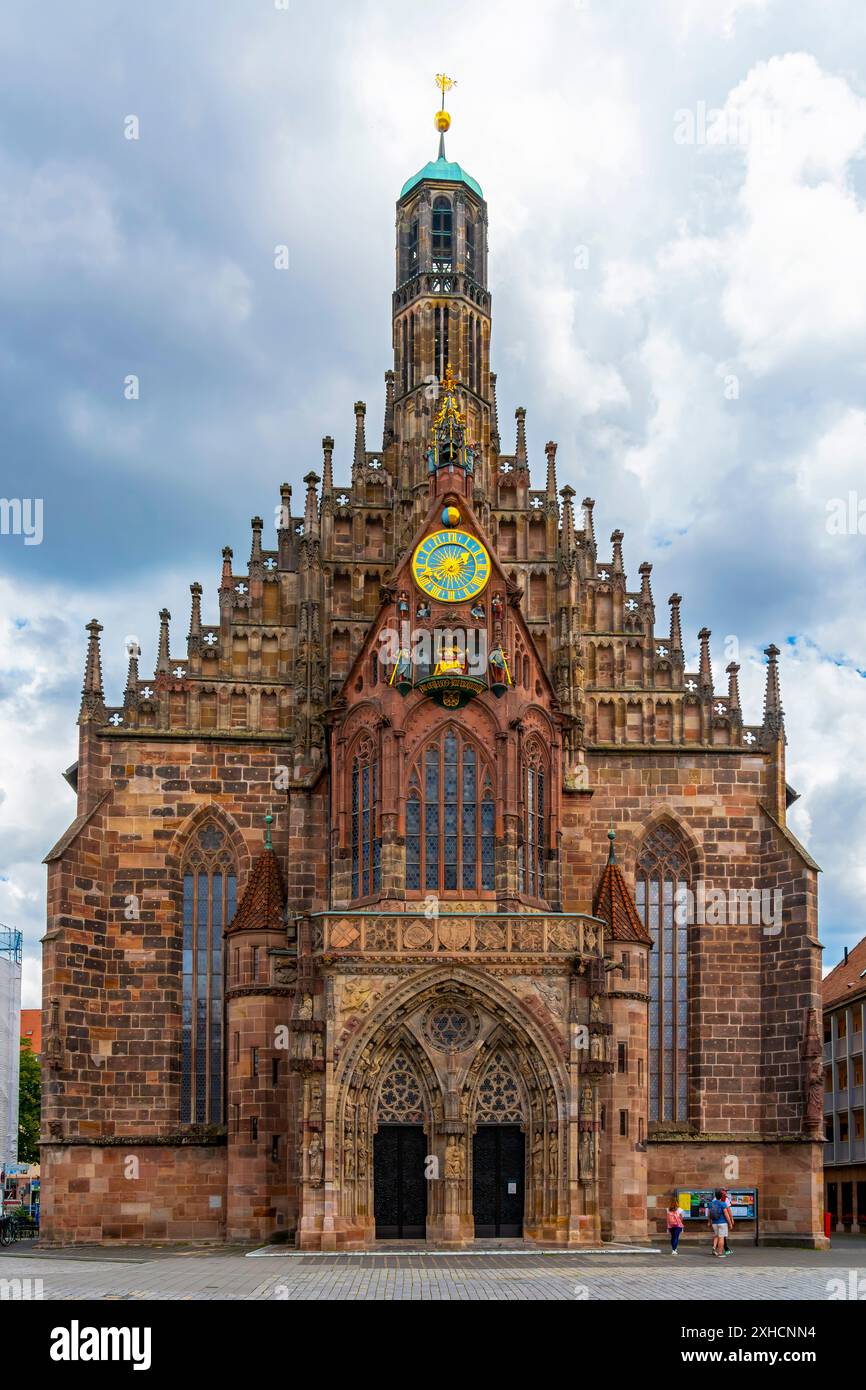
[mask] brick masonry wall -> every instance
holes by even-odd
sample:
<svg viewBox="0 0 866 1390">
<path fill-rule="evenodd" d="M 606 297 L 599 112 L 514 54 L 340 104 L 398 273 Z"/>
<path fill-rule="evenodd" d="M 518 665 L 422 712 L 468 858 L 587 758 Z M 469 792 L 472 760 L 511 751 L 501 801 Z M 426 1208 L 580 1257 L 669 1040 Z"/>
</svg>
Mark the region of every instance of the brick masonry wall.
<svg viewBox="0 0 866 1390">
<path fill-rule="evenodd" d="M 650 1237 L 664 1235 L 666 1205 L 677 1190 L 758 1187 L 760 1243 L 800 1243 L 823 1246 L 821 1143 L 733 1144 L 693 1142 L 649 1142 L 647 1202 Z M 686 1234 L 709 1241 L 709 1230 L 703 1222 L 687 1226 Z M 734 1239 L 754 1239 L 754 1224 L 735 1225 Z M 732 1159 L 736 1161 L 737 1178 L 729 1176 Z"/>
<path fill-rule="evenodd" d="M 43 1137 L 53 1142 L 44 1147 L 46 1237 L 60 1240 L 219 1239 L 225 1232 L 226 1147 L 188 1148 L 170 1141 L 195 1137 L 195 1128 L 180 1124 L 182 960 L 182 866 L 184 852 L 205 820 L 212 817 L 224 831 L 236 865 L 238 902 L 263 839 L 265 813 L 274 811 L 274 846 L 284 856 L 288 829 L 285 794 L 274 791 L 275 769 L 288 760 L 280 745 L 99 739 L 84 730 L 87 796 L 79 810 L 97 807 L 82 830 L 49 866 L 49 919 L 44 945 L 43 1028 L 50 1035 L 53 1002 L 59 1004 L 60 1065 L 44 1070 Z M 127 1136 L 134 1154 L 137 1139 L 162 1140 L 165 1147 L 143 1147 L 139 1196 L 130 1196 L 130 1184 L 116 1172 L 121 1150 L 112 1147 L 56 1146 L 65 1139 L 102 1141 Z M 262 1164 L 270 1163 L 271 1128 L 261 1125 Z M 288 1138 L 282 1122 L 280 1166 L 284 1178 Z M 82 1201 L 94 1181 L 99 1181 L 99 1201 Z M 222 1206 L 211 1210 L 208 1197 L 219 1195 Z M 138 915 L 128 916 L 130 901 L 138 900 Z M 175 1190 L 171 1175 L 174 1164 L 180 1181 Z M 260 1233 L 250 1217 L 250 1234 Z"/>
<path fill-rule="evenodd" d="M 97 1145 L 44 1145 L 41 1152 L 42 1176 L 41 1241 L 48 1244 L 120 1243 L 206 1241 L 220 1242 L 225 1237 L 226 1184 L 226 1150 L 224 1145 L 190 1146 Z"/>
</svg>

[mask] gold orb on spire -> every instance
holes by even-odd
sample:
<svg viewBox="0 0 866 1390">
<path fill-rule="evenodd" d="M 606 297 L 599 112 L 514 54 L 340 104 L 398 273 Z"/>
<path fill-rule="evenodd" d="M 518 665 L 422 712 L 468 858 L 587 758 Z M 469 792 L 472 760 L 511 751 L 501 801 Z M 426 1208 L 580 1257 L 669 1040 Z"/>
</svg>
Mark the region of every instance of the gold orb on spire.
<svg viewBox="0 0 866 1390">
<path fill-rule="evenodd" d="M 435 82 L 442 95 L 442 104 L 434 119 L 435 128 L 442 135 L 450 129 L 451 118 L 444 105 L 445 93 L 456 85 L 456 81 L 444 73 L 436 74 Z"/>
</svg>

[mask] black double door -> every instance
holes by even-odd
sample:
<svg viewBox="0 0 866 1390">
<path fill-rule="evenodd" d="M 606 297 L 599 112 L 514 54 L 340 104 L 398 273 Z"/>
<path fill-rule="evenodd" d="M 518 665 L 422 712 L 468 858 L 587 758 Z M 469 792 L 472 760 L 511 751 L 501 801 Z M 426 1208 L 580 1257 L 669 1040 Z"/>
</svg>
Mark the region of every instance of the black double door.
<svg viewBox="0 0 866 1390">
<path fill-rule="evenodd" d="M 419 1125 L 394 1125 L 381 1127 L 374 1136 L 374 1210 L 377 1239 L 424 1239 L 426 1231 L 427 1181 L 426 1171 L 427 1143 L 423 1127 Z"/>
<path fill-rule="evenodd" d="M 478 1127 L 473 1142 L 473 1207 L 476 1238 L 521 1237 L 523 1232 L 525 1151 L 523 1131 L 517 1126 L 491 1125 Z"/>
</svg>

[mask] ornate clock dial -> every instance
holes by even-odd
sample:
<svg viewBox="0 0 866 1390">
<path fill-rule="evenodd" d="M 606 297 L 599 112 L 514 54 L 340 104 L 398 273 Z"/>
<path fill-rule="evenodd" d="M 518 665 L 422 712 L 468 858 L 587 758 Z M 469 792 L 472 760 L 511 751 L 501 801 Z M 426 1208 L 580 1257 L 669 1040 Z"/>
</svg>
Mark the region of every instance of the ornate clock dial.
<svg viewBox="0 0 866 1390">
<path fill-rule="evenodd" d="M 412 562 L 412 571 L 415 582 L 424 593 L 439 601 L 458 603 L 471 598 L 482 591 L 489 579 L 491 570 L 490 556 L 481 542 L 464 531 L 455 529 L 438 531 L 427 537 L 416 548 Z"/>
</svg>

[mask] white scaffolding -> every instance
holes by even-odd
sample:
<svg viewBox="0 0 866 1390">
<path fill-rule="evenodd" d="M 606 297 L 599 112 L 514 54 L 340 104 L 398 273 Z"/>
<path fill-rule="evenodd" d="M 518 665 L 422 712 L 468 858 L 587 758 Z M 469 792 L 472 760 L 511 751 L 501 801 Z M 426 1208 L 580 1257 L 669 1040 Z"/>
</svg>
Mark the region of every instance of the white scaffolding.
<svg viewBox="0 0 866 1390">
<path fill-rule="evenodd" d="M 6 1171 L 17 1162 L 19 1122 L 20 1021 L 22 960 L 22 932 L 0 924 L 0 1168 Z"/>
</svg>

